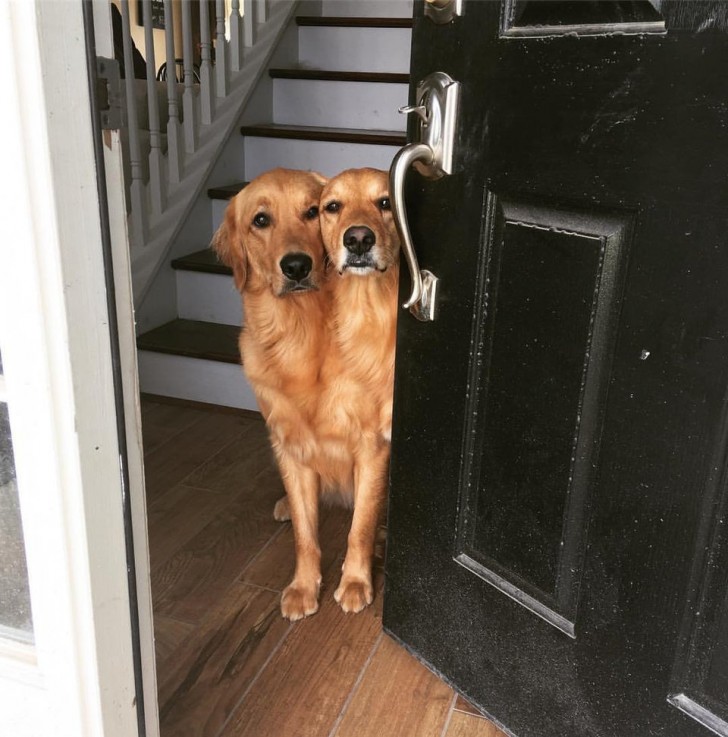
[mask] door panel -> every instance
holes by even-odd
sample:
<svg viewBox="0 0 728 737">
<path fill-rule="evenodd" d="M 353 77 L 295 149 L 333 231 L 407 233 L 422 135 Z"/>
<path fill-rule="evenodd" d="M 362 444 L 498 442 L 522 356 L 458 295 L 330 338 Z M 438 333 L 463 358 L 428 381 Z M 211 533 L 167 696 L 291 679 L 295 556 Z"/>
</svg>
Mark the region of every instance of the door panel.
<svg viewBox="0 0 728 737">
<path fill-rule="evenodd" d="M 725 574 L 724 515 L 728 369 L 728 211 L 728 109 L 727 3 L 678 2 L 646 3 L 466 2 L 462 18 L 438 27 L 415 10 L 412 86 L 435 70 L 444 71 L 463 85 L 454 175 L 430 183 L 412 173 L 406 201 L 420 265 L 439 277 L 437 319 L 423 324 L 402 313 L 398 328 L 385 627 L 518 737 L 630 736 L 700 737 L 725 728 Z"/>
<path fill-rule="evenodd" d="M 625 237 L 630 228 L 630 216 L 576 213 L 503 200 L 496 203 L 485 265 L 481 266 L 478 312 L 485 319 L 470 364 L 472 395 L 466 411 L 474 420 L 465 453 L 467 459 L 457 553 L 459 562 L 573 637 L 574 617 L 586 535 L 586 517 L 593 459 L 601 433 L 600 405 L 604 395 L 614 341 L 614 319 L 619 311 L 620 286 L 626 258 Z"/>
</svg>

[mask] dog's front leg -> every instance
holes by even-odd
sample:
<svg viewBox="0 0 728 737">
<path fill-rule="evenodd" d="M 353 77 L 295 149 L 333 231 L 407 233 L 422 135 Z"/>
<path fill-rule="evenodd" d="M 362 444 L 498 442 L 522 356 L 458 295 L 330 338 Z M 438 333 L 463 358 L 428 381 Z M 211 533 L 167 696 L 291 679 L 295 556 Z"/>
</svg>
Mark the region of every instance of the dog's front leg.
<svg viewBox="0 0 728 737">
<path fill-rule="evenodd" d="M 288 503 L 295 539 L 296 566 L 293 580 L 283 592 L 281 602 L 282 616 L 294 622 L 318 611 L 318 598 L 321 581 L 320 561 L 321 555 L 318 540 L 318 509 L 320 481 L 318 475 L 312 470 L 283 454 L 278 459 L 288 499 Z"/>
<path fill-rule="evenodd" d="M 340 583 L 334 595 L 344 612 L 358 613 L 373 601 L 372 570 L 372 563 L 377 526 L 384 508 L 387 488 L 387 473 L 389 457 L 389 445 L 372 439 L 358 455 L 355 464 L 354 480 L 355 484 L 354 511 Z"/>
</svg>

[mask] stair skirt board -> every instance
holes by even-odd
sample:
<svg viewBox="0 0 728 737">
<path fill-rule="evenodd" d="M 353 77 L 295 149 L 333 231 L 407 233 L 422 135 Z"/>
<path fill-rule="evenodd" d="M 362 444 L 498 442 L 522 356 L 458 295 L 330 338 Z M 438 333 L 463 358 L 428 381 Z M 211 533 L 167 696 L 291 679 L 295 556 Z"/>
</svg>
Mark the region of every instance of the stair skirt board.
<svg viewBox="0 0 728 737">
<path fill-rule="evenodd" d="M 245 378 L 241 367 L 235 364 L 141 350 L 138 354 L 139 375 L 141 390 L 146 393 L 250 410 L 259 411 L 252 389 Z"/>
<path fill-rule="evenodd" d="M 393 83 L 328 81 L 275 78 L 273 86 L 273 121 L 277 124 L 304 126 L 328 126 L 342 128 L 406 131 L 406 116 L 398 113 L 398 109 L 408 103 L 408 85 Z"/>
<path fill-rule="evenodd" d="M 176 270 L 177 288 L 177 309 L 179 318 L 231 325 L 242 325 L 242 307 L 240 294 L 237 290 L 231 277 L 185 270 Z"/>
<path fill-rule="evenodd" d="M 326 176 L 333 176 L 346 169 L 368 167 L 388 170 L 395 154 L 399 151 L 399 146 L 360 144 L 251 137 L 246 137 L 244 146 L 245 152 L 245 176 L 249 180 L 272 168 L 280 166 L 290 168 L 318 171 Z"/>
</svg>

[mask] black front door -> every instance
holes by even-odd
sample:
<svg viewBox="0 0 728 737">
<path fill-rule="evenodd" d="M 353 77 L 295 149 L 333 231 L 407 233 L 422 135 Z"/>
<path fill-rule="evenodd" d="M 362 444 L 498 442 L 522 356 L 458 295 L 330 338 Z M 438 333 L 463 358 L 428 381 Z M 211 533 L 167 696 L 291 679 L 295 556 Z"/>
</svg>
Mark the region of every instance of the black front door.
<svg viewBox="0 0 728 737">
<path fill-rule="evenodd" d="M 550 0 L 464 1 L 463 16 L 441 26 L 422 16 L 422 0 L 415 0 L 412 86 L 432 72 L 443 71 L 462 84 L 454 175 L 428 182 L 412 171 L 406 196 L 419 264 L 440 277 L 436 320 L 422 323 L 402 311 L 399 324 L 384 627 L 517 737 L 701 737 L 728 734 L 728 131 L 728 2 L 678 1 L 559 2 Z"/>
</svg>

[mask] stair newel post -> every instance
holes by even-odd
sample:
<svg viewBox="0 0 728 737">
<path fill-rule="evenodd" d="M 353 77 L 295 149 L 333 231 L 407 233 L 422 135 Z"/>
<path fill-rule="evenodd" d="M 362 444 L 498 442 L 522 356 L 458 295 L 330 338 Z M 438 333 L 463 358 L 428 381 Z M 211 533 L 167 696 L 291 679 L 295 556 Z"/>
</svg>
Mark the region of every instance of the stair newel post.
<svg viewBox="0 0 728 737">
<path fill-rule="evenodd" d="M 244 4 L 243 24 L 244 32 L 244 43 L 245 47 L 251 47 L 255 44 L 255 40 L 257 20 L 257 0 L 243 0 Z"/>
<path fill-rule="evenodd" d="M 183 56 L 183 77 L 184 81 L 183 104 L 183 121 L 185 137 L 185 153 L 194 153 L 196 146 L 197 127 L 194 85 L 195 79 L 192 32 L 191 13 L 191 0 L 182 0 L 181 4 L 182 12 Z"/>
<path fill-rule="evenodd" d="M 159 104 L 156 77 L 156 63 L 154 49 L 151 0 L 143 0 L 142 7 L 145 38 L 146 78 L 147 100 L 150 138 L 149 167 L 149 184 L 152 210 L 154 214 L 161 214 L 165 207 L 166 194 L 164 185 L 163 172 L 164 161 L 161 134 Z"/>
<path fill-rule="evenodd" d="M 235 72 L 240 71 L 243 67 L 243 38 L 242 19 L 240 13 L 240 0 L 232 0 L 231 4 L 230 25 L 230 53 L 231 71 Z"/>
<path fill-rule="evenodd" d="M 135 90 L 133 50 L 132 44 L 128 0 L 121 0 L 125 88 L 129 136 L 129 157 L 131 173 L 130 193 L 132 229 L 135 244 L 142 247 L 145 243 L 148 227 L 148 218 L 146 192 L 144 185 L 144 181 Z"/>
<path fill-rule="evenodd" d="M 214 84 L 212 62 L 210 21 L 208 0 L 201 0 L 199 4 L 200 9 L 201 51 L 200 80 L 201 124 L 208 125 L 212 122 L 214 111 Z"/>
<path fill-rule="evenodd" d="M 168 176 L 171 183 L 177 184 L 181 181 L 183 161 L 182 144 L 182 135 L 180 117 L 179 90 L 176 72 L 173 4 L 172 0 L 164 0 L 166 55 L 168 114 L 167 129 L 168 163 Z"/>
<path fill-rule="evenodd" d="M 215 59 L 216 93 L 217 97 L 226 97 L 228 90 L 228 48 L 225 36 L 225 0 L 216 0 L 216 28 Z"/>
</svg>

